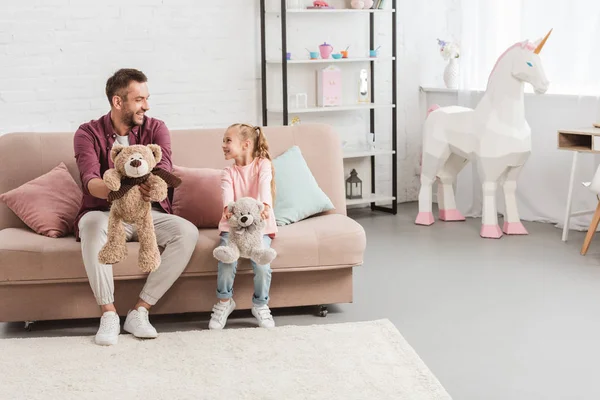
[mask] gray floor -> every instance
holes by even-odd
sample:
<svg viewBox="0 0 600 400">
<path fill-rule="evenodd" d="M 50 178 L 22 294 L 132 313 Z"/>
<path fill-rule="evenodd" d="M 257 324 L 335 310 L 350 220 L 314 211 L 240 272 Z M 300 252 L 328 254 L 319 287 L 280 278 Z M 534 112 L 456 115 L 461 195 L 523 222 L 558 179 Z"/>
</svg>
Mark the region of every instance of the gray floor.
<svg viewBox="0 0 600 400">
<path fill-rule="evenodd" d="M 431 227 L 414 226 L 416 203 L 400 204 L 398 215 L 394 216 L 362 210 L 353 210 L 351 215 L 366 229 L 368 243 L 364 266 L 356 269 L 354 304 L 330 306 L 327 318 L 316 317 L 313 309 L 274 310 L 278 325 L 297 324 L 330 323 L 388 318 L 392 321 L 453 397 L 458 400 L 577 399 L 596 399 L 600 398 L 600 318 L 600 238 L 593 242 L 587 257 L 578 254 L 585 233 L 571 231 L 568 243 L 561 242 L 561 230 L 547 224 L 525 223 L 531 235 L 490 240 L 482 239 L 478 236 L 480 220 L 472 219 L 458 223 L 437 222 Z M 97 320 L 38 322 L 32 332 L 24 332 L 22 324 L 0 324 L 0 338 L 73 335 L 93 335 L 97 327 Z M 156 317 L 152 320 L 159 331 L 206 329 L 208 314 L 189 315 Z M 233 313 L 228 328 L 254 326 L 254 320 L 247 311 Z"/>
</svg>

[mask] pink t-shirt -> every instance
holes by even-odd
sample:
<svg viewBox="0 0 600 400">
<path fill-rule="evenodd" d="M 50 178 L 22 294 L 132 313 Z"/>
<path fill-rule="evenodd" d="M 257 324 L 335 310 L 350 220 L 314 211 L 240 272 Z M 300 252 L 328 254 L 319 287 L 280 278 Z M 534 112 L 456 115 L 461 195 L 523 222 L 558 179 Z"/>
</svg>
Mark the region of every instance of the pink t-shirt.
<svg viewBox="0 0 600 400">
<path fill-rule="evenodd" d="M 221 186 L 223 202 L 223 208 L 231 202 L 235 201 L 243 197 L 250 197 L 255 199 L 270 206 L 269 213 L 270 217 L 266 221 L 264 233 L 273 236 L 278 231 L 273 210 L 271 187 L 272 175 L 272 169 L 271 160 L 256 157 L 252 162 L 245 166 L 238 166 L 234 164 L 224 169 L 221 180 Z M 219 231 L 224 232 L 229 232 L 229 225 L 226 219 L 222 218 L 219 224 Z"/>
</svg>

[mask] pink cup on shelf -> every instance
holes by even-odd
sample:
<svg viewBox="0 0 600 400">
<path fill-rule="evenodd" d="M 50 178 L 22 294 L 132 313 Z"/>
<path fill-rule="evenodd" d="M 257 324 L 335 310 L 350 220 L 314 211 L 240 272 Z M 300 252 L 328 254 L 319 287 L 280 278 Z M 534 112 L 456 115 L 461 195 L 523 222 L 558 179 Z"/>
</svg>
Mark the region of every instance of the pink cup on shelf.
<svg viewBox="0 0 600 400">
<path fill-rule="evenodd" d="M 333 51 L 333 46 L 329 45 L 326 42 L 319 46 L 321 57 L 323 59 L 328 59 Z"/>
</svg>

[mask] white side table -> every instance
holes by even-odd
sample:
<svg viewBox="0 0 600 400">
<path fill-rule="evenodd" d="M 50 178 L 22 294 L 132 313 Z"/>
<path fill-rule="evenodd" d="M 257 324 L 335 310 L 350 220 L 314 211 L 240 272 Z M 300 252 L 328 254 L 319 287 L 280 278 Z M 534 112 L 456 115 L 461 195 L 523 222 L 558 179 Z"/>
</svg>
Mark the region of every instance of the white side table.
<svg viewBox="0 0 600 400">
<path fill-rule="evenodd" d="M 592 127 L 588 128 L 566 129 L 558 130 L 558 149 L 573 151 L 573 158 L 568 187 L 567 202 L 565 213 L 564 223 L 562 237 L 563 241 L 567 242 L 570 222 L 570 218 L 582 215 L 593 214 L 596 210 L 591 210 L 572 212 L 572 194 L 575 174 L 579 153 L 589 153 L 600 154 L 600 128 Z"/>
</svg>

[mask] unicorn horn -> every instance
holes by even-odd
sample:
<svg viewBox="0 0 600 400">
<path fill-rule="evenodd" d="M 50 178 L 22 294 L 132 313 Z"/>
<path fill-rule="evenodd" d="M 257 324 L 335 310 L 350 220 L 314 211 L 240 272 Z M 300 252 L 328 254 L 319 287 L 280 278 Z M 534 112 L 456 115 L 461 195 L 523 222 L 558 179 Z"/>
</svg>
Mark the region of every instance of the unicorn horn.
<svg viewBox="0 0 600 400">
<path fill-rule="evenodd" d="M 551 33 L 553 29 L 551 29 L 544 38 L 539 44 L 534 51 L 535 54 L 539 54 L 541 51 Z"/>
</svg>

